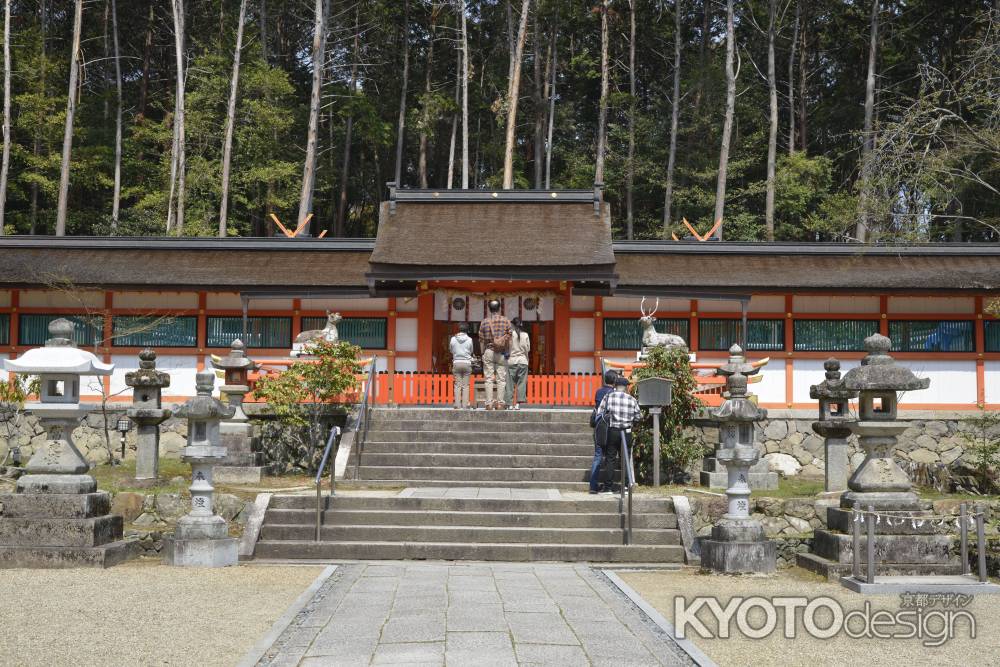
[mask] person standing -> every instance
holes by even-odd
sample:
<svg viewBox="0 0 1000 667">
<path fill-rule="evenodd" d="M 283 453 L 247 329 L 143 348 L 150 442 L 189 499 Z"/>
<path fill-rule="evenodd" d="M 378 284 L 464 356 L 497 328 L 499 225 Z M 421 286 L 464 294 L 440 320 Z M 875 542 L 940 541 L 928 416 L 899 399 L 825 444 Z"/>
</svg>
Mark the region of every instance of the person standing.
<svg viewBox="0 0 1000 667">
<path fill-rule="evenodd" d="M 506 392 L 505 397 L 512 410 L 519 410 L 520 401 L 526 402 L 526 383 L 529 367 L 530 339 L 529 335 L 524 329 L 523 321 L 518 317 L 511 319 L 512 331 L 507 362 L 508 366 Z"/>
<path fill-rule="evenodd" d="M 606 418 L 608 425 L 608 432 L 606 443 L 605 463 L 610 464 L 609 459 L 622 459 L 621 443 L 625 443 L 630 451 L 632 442 L 632 427 L 641 420 L 641 410 L 637 400 L 626 391 L 629 384 L 628 379 L 621 375 L 614 379 L 615 390 L 606 394 L 599 405 L 597 412 L 598 416 Z M 612 490 L 613 482 L 607 478 L 614 469 L 611 465 L 605 465 L 606 491 Z"/>
<path fill-rule="evenodd" d="M 470 379 L 472 367 L 473 341 L 468 335 L 468 324 L 463 322 L 459 326 L 459 330 L 450 340 L 449 347 L 452 357 L 452 367 L 454 379 L 454 409 L 468 408 L 470 404 Z"/>
<path fill-rule="evenodd" d="M 510 321 L 502 314 L 500 301 L 495 299 L 488 302 L 489 315 L 481 323 L 479 331 L 480 344 L 482 348 L 482 356 L 487 410 L 505 409 L 504 399 L 507 369 L 505 356 L 508 352 L 512 333 Z M 494 382 L 496 391 L 496 400 L 494 400 Z"/>
<path fill-rule="evenodd" d="M 600 474 L 605 461 L 605 455 L 607 435 L 607 421 L 604 415 L 599 415 L 598 410 L 605 396 L 614 390 L 614 382 L 619 375 L 616 371 L 608 369 L 603 375 L 604 385 L 595 391 L 594 402 L 594 408 L 591 415 L 590 424 L 594 430 L 593 437 L 595 449 L 589 480 L 590 484 L 589 493 L 596 494 L 602 489 Z"/>
</svg>

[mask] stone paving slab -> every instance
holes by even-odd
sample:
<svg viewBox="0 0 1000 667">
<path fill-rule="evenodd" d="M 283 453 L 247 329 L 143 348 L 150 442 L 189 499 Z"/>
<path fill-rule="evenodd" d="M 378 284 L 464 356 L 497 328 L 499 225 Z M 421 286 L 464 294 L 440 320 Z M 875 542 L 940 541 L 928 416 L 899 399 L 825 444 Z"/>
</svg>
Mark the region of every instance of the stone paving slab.
<svg viewBox="0 0 1000 667">
<path fill-rule="evenodd" d="M 555 564 L 420 562 L 379 562 L 344 562 L 257 664 L 266 666 L 375 665 L 625 665 L 693 665 L 689 657 L 600 573 L 583 564 Z"/>
</svg>

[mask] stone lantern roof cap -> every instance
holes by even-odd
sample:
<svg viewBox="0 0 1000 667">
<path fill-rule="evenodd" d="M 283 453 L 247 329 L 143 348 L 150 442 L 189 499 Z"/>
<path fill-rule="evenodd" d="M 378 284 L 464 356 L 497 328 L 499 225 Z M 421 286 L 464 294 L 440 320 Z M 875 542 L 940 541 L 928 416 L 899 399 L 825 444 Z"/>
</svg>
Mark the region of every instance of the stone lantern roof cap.
<svg viewBox="0 0 1000 667">
<path fill-rule="evenodd" d="M 139 353 L 140 365 L 138 370 L 126 373 L 125 378 L 125 385 L 132 387 L 166 387 L 170 386 L 170 374 L 155 369 L 156 352 L 150 348 L 146 348 Z"/>
<path fill-rule="evenodd" d="M 728 396 L 718 409 L 712 413 L 715 418 L 721 421 L 755 421 L 765 419 L 767 414 L 766 409 L 761 408 L 749 398 L 747 391 L 748 383 L 747 376 L 742 373 L 734 373 L 727 376 L 726 385 Z"/>
<path fill-rule="evenodd" d="M 179 407 L 174 415 L 179 418 L 199 420 L 220 419 L 229 419 L 235 414 L 235 407 L 226 404 L 211 396 L 214 386 L 215 376 L 212 371 L 197 373 L 196 380 L 197 395 Z"/>
<path fill-rule="evenodd" d="M 840 361 L 835 358 L 830 358 L 824 364 L 826 379 L 818 384 L 810 386 L 810 399 L 851 399 L 857 397 L 857 391 L 849 389 L 844 385 L 845 380 L 841 377 L 840 366 Z"/>
<path fill-rule="evenodd" d="M 245 353 L 245 345 L 241 340 L 237 339 L 231 345 L 230 351 L 227 356 L 219 358 L 213 357 L 212 362 L 213 367 L 223 370 L 255 370 L 259 365 L 253 360 L 247 357 Z"/>
<path fill-rule="evenodd" d="M 748 376 L 758 373 L 760 369 L 747 361 L 743 350 L 738 344 L 734 344 L 729 350 L 730 355 L 728 361 L 716 370 L 716 375 L 727 377 L 737 374 Z"/>
<path fill-rule="evenodd" d="M 45 347 L 34 348 L 17 358 L 3 360 L 3 369 L 14 373 L 35 375 L 46 374 L 85 375 L 110 375 L 114 369 L 114 364 L 103 362 L 93 353 L 77 348 L 73 342 L 72 337 L 75 325 L 67 319 L 59 318 L 48 325 L 50 336 Z"/>
<path fill-rule="evenodd" d="M 843 379 L 844 387 L 854 391 L 906 391 L 926 389 L 930 383 L 930 378 L 919 378 L 906 367 L 896 363 L 895 359 L 888 354 L 891 348 L 891 340 L 879 334 L 875 334 L 863 340 L 867 353 L 860 366 L 848 372 Z"/>
</svg>

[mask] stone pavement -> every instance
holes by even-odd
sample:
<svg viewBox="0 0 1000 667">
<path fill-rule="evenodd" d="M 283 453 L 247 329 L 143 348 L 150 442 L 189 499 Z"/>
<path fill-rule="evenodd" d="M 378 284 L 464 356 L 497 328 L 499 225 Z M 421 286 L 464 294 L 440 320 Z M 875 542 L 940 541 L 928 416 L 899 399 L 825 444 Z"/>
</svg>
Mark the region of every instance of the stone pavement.
<svg viewBox="0 0 1000 667">
<path fill-rule="evenodd" d="M 331 665 L 630 665 L 689 665 L 694 663 L 599 572 L 579 563 L 521 563 L 387 562 L 343 563 L 262 658 L 259 665 L 312 667 Z"/>
</svg>

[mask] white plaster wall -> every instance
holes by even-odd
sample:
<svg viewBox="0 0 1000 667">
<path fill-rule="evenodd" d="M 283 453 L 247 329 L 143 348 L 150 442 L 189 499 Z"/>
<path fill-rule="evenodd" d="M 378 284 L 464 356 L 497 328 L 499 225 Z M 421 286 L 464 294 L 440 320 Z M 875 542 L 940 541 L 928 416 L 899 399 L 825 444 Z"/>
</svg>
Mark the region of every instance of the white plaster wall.
<svg viewBox="0 0 1000 667">
<path fill-rule="evenodd" d="M 164 395 L 177 396 L 194 396 L 196 392 L 196 378 L 198 357 L 194 355 L 159 355 L 156 360 L 156 368 L 171 375 L 171 385 L 162 391 Z M 125 385 L 125 374 L 138 368 L 138 355 L 112 355 L 112 362 L 116 365 L 111 377 L 111 394 L 118 394 L 115 400 L 131 401 L 131 389 Z M 210 358 L 205 357 L 206 368 L 211 368 Z"/>
<path fill-rule="evenodd" d="M 929 313 L 956 313 L 971 314 L 975 312 L 975 300 L 971 297 L 936 298 L 931 297 L 889 297 L 888 302 L 888 312 L 893 313 L 924 314 Z"/>
<path fill-rule="evenodd" d="M 170 308 L 185 309 L 194 309 L 198 307 L 198 294 L 193 292 L 164 292 L 131 291 L 127 292 L 116 292 L 113 296 L 113 305 L 117 308 L 135 308 L 158 309 Z"/>
<path fill-rule="evenodd" d="M 418 338 L 417 334 L 418 328 L 418 320 L 415 318 L 398 318 L 396 321 L 396 351 L 409 352 L 413 352 L 417 351 Z"/>
<path fill-rule="evenodd" d="M 785 359 L 772 359 L 761 371 L 760 376 L 763 378 L 760 382 L 750 385 L 750 391 L 758 396 L 758 400 L 763 403 L 777 403 L 784 404 L 786 399 L 785 364 Z"/>
<path fill-rule="evenodd" d="M 318 299 L 301 299 L 301 310 L 314 310 L 339 312 L 348 311 L 388 311 L 388 300 L 384 298 L 340 298 Z M 251 303 L 253 308 L 258 308 L 256 300 Z M 416 298 L 412 303 L 416 304 Z"/>
<path fill-rule="evenodd" d="M 642 297 L 604 297 L 603 302 L 603 310 L 614 312 L 635 312 L 638 318 Z M 673 312 L 689 312 L 690 301 L 685 299 L 671 299 L 661 298 L 659 302 L 658 313 Z M 645 307 L 649 311 L 656 303 L 656 297 L 646 298 Z"/>
<path fill-rule="evenodd" d="M 396 362 L 396 372 L 415 372 L 417 369 L 417 359 L 412 357 L 397 357 Z"/>
<path fill-rule="evenodd" d="M 0 381 L 5 382 L 9 379 L 9 375 L 5 369 L 4 371 L 2 362 L 0 362 Z M 0 353 L 0 360 L 7 359 L 9 358 L 9 355 L 7 354 Z"/>
<path fill-rule="evenodd" d="M 270 298 L 266 299 L 260 298 L 254 298 L 249 301 L 249 310 L 292 310 L 294 301 L 290 298 Z M 242 304 L 238 307 L 242 308 Z"/>
<path fill-rule="evenodd" d="M 825 360 L 817 359 L 795 359 L 793 367 L 793 401 L 797 403 L 806 403 L 813 402 L 809 395 L 810 386 L 821 383 L 825 378 L 825 373 L 823 366 Z M 841 373 L 845 375 L 848 370 L 859 365 L 859 360 L 841 360 Z"/>
<path fill-rule="evenodd" d="M 569 350 L 575 352 L 580 352 L 593 351 L 595 342 L 594 337 L 594 320 L 591 318 L 570 318 L 570 335 Z"/>
<path fill-rule="evenodd" d="M 9 291 L 5 290 L 0 290 L 0 307 L 9 307 L 11 304 L 11 295 Z"/>
<path fill-rule="evenodd" d="M 214 310 L 242 310 L 242 303 L 239 294 L 234 292 L 209 292 L 206 296 L 206 308 Z M 250 307 L 256 307 L 256 301 L 250 303 Z"/>
<path fill-rule="evenodd" d="M 751 297 L 748 309 L 748 313 L 785 313 L 784 295 L 757 295 Z M 712 313 L 723 312 L 741 312 L 739 301 L 731 300 L 720 300 L 698 299 L 698 312 Z"/>
<path fill-rule="evenodd" d="M 879 296 L 831 296 L 803 295 L 793 297 L 793 308 L 795 313 L 879 313 Z"/>
<path fill-rule="evenodd" d="M 595 373 L 595 364 L 594 359 L 578 357 L 571 357 L 569 365 L 569 371 L 572 373 Z"/>
<path fill-rule="evenodd" d="M 697 302 L 697 312 L 702 313 L 737 313 L 741 312 L 740 301 L 729 300 L 699 299 Z"/>
<path fill-rule="evenodd" d="M 104 293 L 99 291 L 75 291 L 71 293 L 59 290 L 24 290 L 20 292 L 19 302 L 21 307 L 100 308 L 104 308 Z"/>
<path fill-rule="evenodd" d="M 985 401 L 988 403 L 1000 403 L 1000 361 L 986 361 L 984 365 L 985 371 Z"/>
<path fill-rule="evenodd" d="M 416 312 L 418 309 L 418 299 L 415 297 L 411 298 L 407 297 L 396 297 L 396 308 L 397 312 Z"/>
<path fill-rule="evenodd" d="M 906 393 L 901 399 L 900 403 L 975 404 L 977 399 L 976 384 L 976 361 L 953 360 L 913 361 L 908 360 L 904 362 L 919 378 L 930 378 L 931 382 L 929 389 Z"/>
<path fill-rule="evenodd" d="M 575 295 L 571 295 L 570 304 L 571 311 L 593 311 L 595 307 L 595 300 L 593 296 Z M 609 299 L 605 298 L 603 308 L 607 308 L 607 303 Z"/>
<path fill-rule="evenodd" d="M 602 358 L 606 361 L 621 363 L 633 363 L 637 361 L 637 353 L 633 352 L 632 354 L 623 354 L 619 353 L 618 355 L 602 355 Z"/>
</svg>

